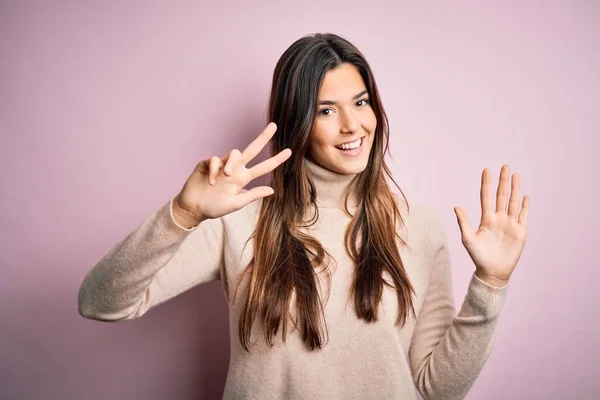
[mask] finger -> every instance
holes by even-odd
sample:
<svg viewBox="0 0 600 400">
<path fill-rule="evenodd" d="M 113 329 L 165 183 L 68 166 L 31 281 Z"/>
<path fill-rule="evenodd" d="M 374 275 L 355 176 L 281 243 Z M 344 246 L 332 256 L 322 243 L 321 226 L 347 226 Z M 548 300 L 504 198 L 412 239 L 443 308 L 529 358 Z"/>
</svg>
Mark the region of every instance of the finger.
<svg viewBox="0 0 600 400">
<path fill-rule="evenodd" d="M 485 168 L 482 173 L 481 186 L 480 196 L 481 202 L 482 217 L 486 214 L 492 213 L 492 209 L 490 193 L 491 178 L 491 174 L 489 169 Z"/>
<path fill-rule="evenodd" d="M 292 152 L 290 149 L 284 149 L 276 155 L 256 165 L 250 169 L 251 180 L 255 179 L 259 177 L 268 173 L 276 168 L 284 162 L 291 156 Z"/>
<path fill-rule="evenodd" d="M 233 149 L 227 156 L 227 160 L 224 165 L 224 171 L 225 175 L 230 175 L 242 156 L 241 152 L 237 149 Z"/>
<path fill-rule="evenodd" d="M 210 185 L 214 185 L 216 181 L 215 179 L 219 171 L 222 162 L 220 158 L 215 156 L 214 156 L 210 158 L 209 163 L 209 183 Z"/>
<path fill-rule="evenodd" d="M 519 208 L 520 192 L 520 180 L 519 175 L 515 173 L 512 175 L 511 192 L 509 204 L 508 209 L 508 213 L 509 217 L 511 217 L 516 221 L 518 217 Z"/>
<path fill-rule="evenodd" d="M 459 207 L 455 207 L 454 210 L 456 215 L 460 230 L 462 239 L 462 243 L 467 247 L 472 241 L 473 235 L 473 231 L 470 226 L 466 213 Z"/>
<path fill-rule="evenodd" d="M 510 170 L 508 165 L 503 165 L 500 172 L 500 176 L 496 196 L 496 213 L 506 213 L 509 183 Z"/>
<path fill-rule="evenodd" d="M 518 222 L 526 229 L 527 227 L 527 222 L 529 213 L 529 209 L 530 199 L 527 195 L 523 197 L 523 198 L 521 210 L 519 214 Z"/>
<path fill-rule="evenodd" d="M 230 152 L 227 153 L 223 156 L 221 157 L 221 161 L 224 166 L 227 162 L 230 155 Z"/>
<path fill-rule="evenodd" d="M 255 139 L 246 147 L 242 153 L 242 161 L 244 165 L 253 159 L 259 154 L 275 133 L 277 128 L 275 123 L 271 122 L 267 126 L 256 139 Z"/>
<path fill-rule="evenodd" d="M 260 186 L 247 191 L 244 191 L 239 194 L 235 196 L 235 202 L 234 206 L 239 209 L 254 201 L 267 196 L 271 195 L 275 192 L 271 187 L 267 186 Z"/>
</svg>

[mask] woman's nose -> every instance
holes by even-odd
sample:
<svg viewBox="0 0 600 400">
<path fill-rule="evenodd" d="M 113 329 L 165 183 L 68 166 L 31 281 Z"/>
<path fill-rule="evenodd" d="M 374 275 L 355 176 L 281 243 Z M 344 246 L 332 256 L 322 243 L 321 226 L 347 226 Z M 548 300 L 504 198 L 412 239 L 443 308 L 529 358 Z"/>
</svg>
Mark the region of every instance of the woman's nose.
<svg viewBox="0 0 600 400">
<path fill-rule="evenodd" d="M 360 122 L 359 120 L 352 110 L 342 112 L 342 122 L 341 131 L 345 133 L 355 133 L 360 127 Z"/>
</svg>

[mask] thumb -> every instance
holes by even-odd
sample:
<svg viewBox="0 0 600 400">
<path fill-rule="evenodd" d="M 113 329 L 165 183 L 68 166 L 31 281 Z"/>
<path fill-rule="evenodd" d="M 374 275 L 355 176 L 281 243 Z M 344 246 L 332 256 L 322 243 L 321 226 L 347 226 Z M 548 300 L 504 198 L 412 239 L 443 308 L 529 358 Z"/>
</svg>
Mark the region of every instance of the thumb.
<svg viewBox="0 0 600 400">
<path fill-rule="evenodd" d="M 454 211 L 456 215 L 462 238 L 462 242 L 466 247 L 472 242 L 473 232 L 470 226 L 466 213 L 459 207 L 454 207 Z"/>
<path fill-rule="evenodd" d="M 236 195 L 236 205 L 241 208 L 254 201 L 267 196 L 271 195 L 275 192 L 271 187 L 267 186 L 262 186 L 247 190 L 243 190 L 240 194 Z"/>
</svg>

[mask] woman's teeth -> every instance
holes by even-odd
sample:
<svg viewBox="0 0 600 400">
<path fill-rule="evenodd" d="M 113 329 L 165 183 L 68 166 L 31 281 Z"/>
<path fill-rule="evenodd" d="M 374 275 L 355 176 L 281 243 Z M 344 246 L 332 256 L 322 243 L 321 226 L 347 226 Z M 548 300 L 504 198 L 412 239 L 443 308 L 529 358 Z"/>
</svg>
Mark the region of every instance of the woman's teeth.
<svg viewBox="0 0 600 400">
<path fill-rule="evenodd" d="M 335 147 L 342 150 L 350 150 L 355 149 L 359 147 L 361 143 L 361 137 L 354 142 L 343 144 Z"/>
</svg>

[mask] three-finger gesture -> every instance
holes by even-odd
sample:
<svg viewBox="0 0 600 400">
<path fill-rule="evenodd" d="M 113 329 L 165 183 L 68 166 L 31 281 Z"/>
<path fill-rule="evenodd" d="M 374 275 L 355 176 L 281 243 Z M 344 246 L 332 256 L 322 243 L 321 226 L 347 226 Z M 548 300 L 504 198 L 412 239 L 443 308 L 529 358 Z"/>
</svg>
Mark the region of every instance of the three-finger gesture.
<svg viewBox="0 0 600 400">
<path fill-rule="evenodd" d="M 272 171 L 288 159 L 291 154 L 291 149 L 285 149 L 276 155 L 250 168 L 245 167 L 251 161 L 260 153 L 276 132 L 276 127 L 275 123 L 270 123 L 261 134 L 246 147 L 242 152 L 234 149 L 223 157 L 211 157 L 200 162 L 187 180 L 182 190 L 175 199 L 173 209 L 175 214 L 186 225 L 193 226 L 207 218 L 217 218 L 240 209 L 251 202 L 273 194 L 273 189 L 268 186 L 259 186 L 247 191 L 241 190 L 251 181 Z"/>
<path fill-rule="evenodd" d="M 483 170 L 481 184 L 481 204 L 482 214 L 478 230 L 474 233 L 470 226 L 466 213 L 459 207 L 454 207 L 462 237 L 462 242 L 476 267 L 476 276 L 492 286 L 502 287 L 507 283 L 520 258 L 526 241 L 527 221 L 529 210 L 529 196 L 524 196 L 521 204 L 520 193 L 520 180 L 518 174 L 513 174 L 510 180 L 510 169 L 508 165 L 504 165 L 501 169 L 500 177 L 496 195 L 496 208 L 493 208 L 490 194 L 491 174 L 487 168 Z M 510 189 L 510 200 L 509 197 L 509 182 L 511 182 Z"/>
</svg>

